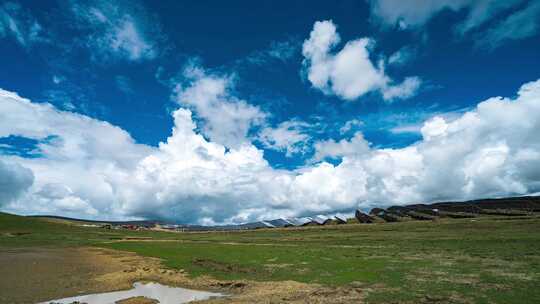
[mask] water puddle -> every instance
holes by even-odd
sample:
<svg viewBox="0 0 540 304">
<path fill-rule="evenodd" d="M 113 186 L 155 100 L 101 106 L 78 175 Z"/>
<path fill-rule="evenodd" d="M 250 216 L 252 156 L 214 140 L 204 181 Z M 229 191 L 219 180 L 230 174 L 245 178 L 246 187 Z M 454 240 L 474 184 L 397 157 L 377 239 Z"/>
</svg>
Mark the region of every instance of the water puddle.
<svg viewBox="0 0 540 304">
<path fill-rule="evenodd" d="M 157 283 L 145 283 L 147 284 L 136 282 L 133 286 L 134 288 L 130 290 L 93 294 L 86 295 L 67 298 L 47 301 L 38 304 L 70 304 L 74 302 L 93 304 L 114 304 L 119 301 L 135 297 L 146 297 L 146 298 L 158 300 L 160 304 L 173 304 L 186 303 L 198 300 L 205 300 L 214 297 L 220 297 L 224 294 L 185 289 L 183 288 L 171 287 Z"/>
</svg>

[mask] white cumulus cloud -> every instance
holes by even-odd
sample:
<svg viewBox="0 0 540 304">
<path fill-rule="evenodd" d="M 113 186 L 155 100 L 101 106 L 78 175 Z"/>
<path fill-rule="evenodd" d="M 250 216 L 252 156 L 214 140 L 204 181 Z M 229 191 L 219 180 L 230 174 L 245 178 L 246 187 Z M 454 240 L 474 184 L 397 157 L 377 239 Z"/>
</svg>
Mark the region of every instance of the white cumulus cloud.
<svg viewBox="0 0 540 304">
<path fill-rule="evenodd" d="M 346 133 L 355 128 L 363 125 L 363 122 L 357 119 L 352 119 L 350 120 L 345 122 L 341 128 L 339 130 L 340 134 L 342 135 Z"/>
<path fill-rule="evenodd" d="M 32 171 L 28 169 L 23 167 L 17 163 L 7 162 L 0 160 L 0 207 L 16 199 L 28 189 L 33 183 L 34 177 Z"/>
<path fill-rule="evenodd" d="M 369 153 L 369 144 L 364 138 L 361 132 L 356 132 L 350 140 L 342 139 L 336 142 L 336 141 L 332 139 L 321 141 L 315 142 L 314 146 L 315 150 L 315 154 L 313 158 L 314 161 L 320 161 L 326 158 L 333 158 L 348 157 L 365 153 Z"/>
<path fill-rule="evenodd" d="M 333 22 L 328 20 L 315 22 L 309 39 L 305 40 L 303 46 L 304 66 L 308 79 L 314 88 L 318 89 L 327 94 L 334 94 L 346 100 L 353 100 L 369 92 L 380 91 L 385 100 L 390 100 L 398 98 L 408 98 L 414 95 L 421 82 L 418 77 L 408 77 L 403 84 L 395 85 L 390 77 L 385 74 L 384 67 L 384 62 L 380 61 L 376 66 L 370 59 L 371 46 L 374 42 L 368 38 L 361 38 L 347 42 L 343 48 L 335 54 L 331 52 L 341 40 Z"/>
<path fill-rule="evenodd" d="M 229 148 L 201 135 L 189 109 L 180 108 L 173 112 L 174 124 L 170 136 L 156 147 L 137 144 L 127 132 L 108 123 L 70 112 L 59 111 L 49 104 L 31 102 L 8 91 L 0 91 L 0 137 L 13 135 L 37 139 L 51 138 L 38 144 L 41 157 L 27 158 L 15 155 L 0 155 L 0 181 L 10 181 L 6 189 L 19 189 L 2 196 L 2 210 L 21 213 L 42 213 L 99 218 L 131 218 L 135 217 L 176 219 L 183 222 L 204 223 L 241 222 L 279 217 L 350 211 L 354 208 L 425 202 L 450 199 L 465 199 L 540 192 L 540 97 L 540 80 L 522 85 L 515 98 L 490 98 L 469 111 L 451 117 L 440 115 L 425 122 L 421 129 L 422 139 L 416 143 L 401 149 L 382 149 L 371 146 L 358 131 L 351 139 L 319 141 L 315 145 L 316 153 L 313 161 L 296 170 L 275 169 L 265 160 L 263 151 L 248 142 Z M 326 162 L 326 158 L 341 160 L 337 165 Z"/>
<path fill-rule="evenodd" d="M 259 132 L 258 136 L 258 140 L 263 144 L 265 148 L 280 151 L 285 151 L 287 156 L 291 156 L 296 153 L 305 152 L 310 136 L 303 131 L 310 126 L 307 123 L 299 121 L 292 120 L 280 123 L 277 127 L 266 127 Z"/>
<path fill-rule="evenodd" d="M 229 147 L 237 147 L 249 141 L 248 134 L 253 127 L 263 123 L 267 115 L 258 107 L 250 104 L 246 101 L 238 98 L 230 93 L 235 83 L 231 77 L 209 74 L 201 68 L 195 67 L 188 67 L 184 72 L 184 76 L 191 81 L 186 85 L 178 84 L 175 89 L 176 95 L 176 101 L 180 104 L 195 109 L 198 116 L 204 120 L 203 131 L 211 140 Z"/>
</svg>

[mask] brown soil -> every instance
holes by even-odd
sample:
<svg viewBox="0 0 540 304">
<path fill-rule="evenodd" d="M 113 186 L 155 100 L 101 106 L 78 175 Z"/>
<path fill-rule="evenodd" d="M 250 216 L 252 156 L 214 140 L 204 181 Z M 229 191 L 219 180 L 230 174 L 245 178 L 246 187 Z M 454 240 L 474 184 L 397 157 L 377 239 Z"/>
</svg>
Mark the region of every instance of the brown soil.
<svg viewBox="0 0 540 304">
<path fill-rule="evenodd" d="M 83 294 L 95 291 L 110 289 L 116 289 L 94 280 L 93 278 L 111 271 L 117 271 L 121 269 L 121 265 L 107 264 L 107 259 L 95 253 L 89 249 L 30 249 L 0 249 L 0 291 L 0 303 L 33 303 L 65 296 Z"/>
<path fill-rule="evenodd" d="M 145 297 L 134 297 L 125 300 L 117 301 L 116 304 L 156 304 L 160 302 L 154 299 L 150 299 Z"/>
<path fill-rule="evenodd" d="M 204 276 L 190 279 L 184 271 L 165 268 L 158 259 L 141 257 L 135 254 L 98 248 L 73 248 L 51 249 L 37 248 L 33 249 L 0 249 L 0 268 L 2 272 L 0 279 L 0 303 L 31 303 L 84 294 L 129 289 L 136 281 L 153 281 L 169 285 L 201 290 L 217 291 L 228 295 L 228 297 L 202 301 L 197 303 L 362 303 L 365 294 L 368 290 L 357 284 L 344 287 L 334 288 L 291 281 L 274 282 L 232 281 L 222 281 Z M 149 299 L 135 298 L 121 304 L 148 303 Z M 205 260 L 193 262 L 212 263 L 212 261 Z"/>
</svg>

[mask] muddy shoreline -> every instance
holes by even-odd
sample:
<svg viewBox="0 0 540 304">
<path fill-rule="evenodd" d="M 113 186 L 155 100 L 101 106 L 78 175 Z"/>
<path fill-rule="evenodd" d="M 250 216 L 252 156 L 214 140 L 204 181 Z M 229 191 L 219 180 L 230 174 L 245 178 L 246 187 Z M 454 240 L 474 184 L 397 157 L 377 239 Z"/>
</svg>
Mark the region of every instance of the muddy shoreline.
<svg viewBox="0 0 540 304">
<path fill-rule="evenodd" d="M 132 253 L 94 247 L 52 249 L 48 248 L 32 248 L 0 249 L 0 269 L 4 270 L 0 280 L 0 303 L 31 303 L 86 294 L 130 289 L 134 282 L 152 281 L 167 285 L 192 289 L 218 292 L 228 294 L 230 297 L 200 301 L 196 303 L 360 303 L 365 296 L 365 290 L 358 286 L 350 286 L 335 288 L 325 287 L 314 284 L 308 284 L 291 281 L 273 282 L 258 282 L 242 280 L 234 281 L 221 281 L 205 276 L 191 278 L 182 270 L 172 269 L 164 267 L 159 259 L 142 257 Z"/>
</svg>

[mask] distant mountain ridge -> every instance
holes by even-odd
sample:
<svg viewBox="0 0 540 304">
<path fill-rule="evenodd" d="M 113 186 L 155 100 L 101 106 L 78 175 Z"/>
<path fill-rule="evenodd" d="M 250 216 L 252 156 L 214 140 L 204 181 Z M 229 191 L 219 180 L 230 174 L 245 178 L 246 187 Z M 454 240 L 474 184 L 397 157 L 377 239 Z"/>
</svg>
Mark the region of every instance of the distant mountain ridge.
<svg viewBox="0 0 540 304">
<path fill-rule="evenodd" d="M 385 209 L 379 208 L 373 208 L 369 214 L 376 214 L 382 212 L 401 214 L 413 211 L 428 212 L 435 209 L 443 211 L 454 212 L 479 213 L 489 210 L 497 210 L 501 209 L 510 210 L 518 210 L 530 212 L 540 212 L 540 196 L 523 196 L 519 197 L 493 198 L 451 202 L 453 201 L 430 203 L 432 204 L 421 204 L 399 205 L 391 206 Z M 153 227 L 156 225 L 169 226 L 173 226 L 178 229 L 191 230 L 236 230 L 262 228 L 269 228 L 291 226 L 303 226 L 316 219 L 319 224 L 324 224 L 324 221 L 334 219 L 321 215 L 317 215 L 312 217 L 296 218 L 283 218 L 239 224 L 219 225 L 208 226 L 200 225 L 178 224 L 161 220 L 141 220 L 121 221 L 91 220 L 50 215 L 33 215 L 27 217 L 42 218 L 48 218 L 78 222 L 85 223 L 96 223 L 116 225 L 124 225 L 147 226 Z"/>
<path fill-rule="evenodd" d="M 452 212 L 464 212 L 477 213 L 483 210 L 503 209 L 527 211 L 532 212 L 540 212 L 540 196 L 523 196 L 519 197 L 513 197 L 490 199 L 482 199 L 453 202 L 439 202 L 428 204 L 415 204 L 400 206 L 392 206 L 385 209 L 389 211 L 412 210 L 419 210 L 417 211 L 432 209 L 437 209 Z"/>
</svg>

